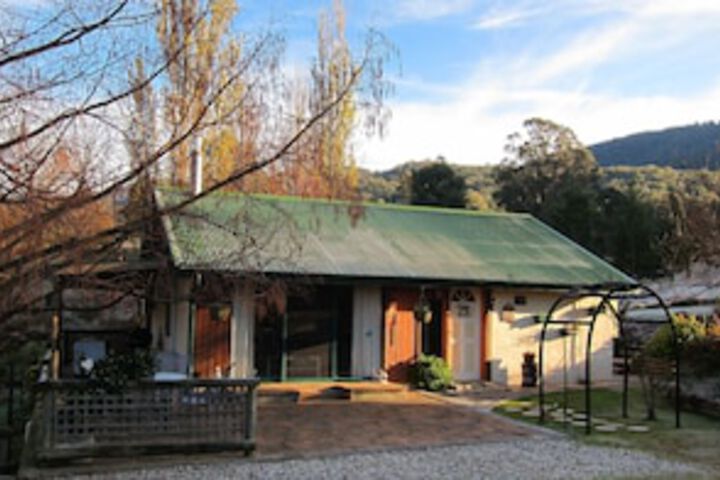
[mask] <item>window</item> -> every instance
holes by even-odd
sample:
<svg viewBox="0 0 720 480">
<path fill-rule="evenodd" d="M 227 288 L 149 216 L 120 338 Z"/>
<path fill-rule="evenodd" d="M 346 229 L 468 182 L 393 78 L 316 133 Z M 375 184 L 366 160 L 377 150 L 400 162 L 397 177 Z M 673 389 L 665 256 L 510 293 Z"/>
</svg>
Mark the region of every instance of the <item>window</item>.
<svg viewBox="0 0 720 480">
<path fill-rule="evenodd" d="M 456 289 L 453 293 L 451 301 L 456 302 L 475 302 L 475 297 L 469 289 Z"/>
</svg>

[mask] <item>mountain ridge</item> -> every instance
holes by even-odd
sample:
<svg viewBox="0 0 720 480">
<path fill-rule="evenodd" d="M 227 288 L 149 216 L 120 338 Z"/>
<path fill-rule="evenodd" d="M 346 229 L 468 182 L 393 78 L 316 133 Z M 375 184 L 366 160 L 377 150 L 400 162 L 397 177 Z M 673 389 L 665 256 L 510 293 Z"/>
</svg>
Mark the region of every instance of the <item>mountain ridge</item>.
<svg viewBox="0 0 720 480">
<path fill-rule="evenodd" d="M 716 170 L 720 169 L 720 122 L 709 121 L 657 130 L 639 132 L 590 145 L 589 147 L 595 156 L 600 166 L 645 166 L 650 165 L 665 166 L 681 169 L 707 169 Z"/>
</svg>

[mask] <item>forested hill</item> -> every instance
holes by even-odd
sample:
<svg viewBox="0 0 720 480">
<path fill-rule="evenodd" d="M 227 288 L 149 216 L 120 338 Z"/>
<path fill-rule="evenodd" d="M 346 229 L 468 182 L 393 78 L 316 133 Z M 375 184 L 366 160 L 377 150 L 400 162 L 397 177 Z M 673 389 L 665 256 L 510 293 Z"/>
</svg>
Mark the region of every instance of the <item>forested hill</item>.
<svg viewBox="0 0 720 480">
<path fill-rule="evenodd" d="M 590 147 L 600 166 L 613 166 L 622 165 L 633 166 L 650 165 L 669 166 L 682 169 L 690 169 L 707 168 L 720 171 L 720 123 L 714 122 L 703 123 L 671 128 L 659 131 L 643 132 L 595 144 Z"/>
</svg>

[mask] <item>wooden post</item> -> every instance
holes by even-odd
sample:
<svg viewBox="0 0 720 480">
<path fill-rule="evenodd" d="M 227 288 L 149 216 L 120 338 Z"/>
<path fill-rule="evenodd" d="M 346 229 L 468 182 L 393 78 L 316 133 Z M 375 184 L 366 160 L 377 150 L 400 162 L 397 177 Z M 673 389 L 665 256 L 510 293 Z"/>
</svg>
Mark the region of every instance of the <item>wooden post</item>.
<svg viewBox="0 0 720 480">
<path fill-rule="evenodd" d="M 246 394 L 245 429 L 244 435 L 246 443 L 246 453 L 249 454 L 254 449 L 255 441 L 255 433 L 257 418 L 256 404 L 257 388 L 256 390 L 257 385 L 252 384 L 247 386 L 248 390 Z"/>
<path fill-rule="evenodd" d="M 60 332 L 61 324 L 59 311 L 52 315 L 52 342 L 51 365 L 51 376 L 52 380 L 58 380 L 60 377 Z"/>
<path fill-rule="evenodd" d="M 60 378 L 61 368 L 61 352 L 62 320 L 63 298 L 63 284 L 62 279 L 58 278 L 57 281 L 57 289 L 56 310 L 52 317 L 51 336 L 51 380 L 57 380 Z"/>
</svg>

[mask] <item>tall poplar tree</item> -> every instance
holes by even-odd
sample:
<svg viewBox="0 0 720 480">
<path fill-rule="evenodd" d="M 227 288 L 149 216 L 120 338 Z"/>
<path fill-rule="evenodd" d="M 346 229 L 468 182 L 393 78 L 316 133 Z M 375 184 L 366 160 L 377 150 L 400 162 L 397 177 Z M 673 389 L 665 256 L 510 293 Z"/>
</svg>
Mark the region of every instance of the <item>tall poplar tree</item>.
<svg viewBox="0 0 720 480">
<path fill-rule="evenodd" d="M 168 66 L 168 84 L 163 93 L 165 123 L 172 128 L 185 129 L 201 120 L 204 115 L 203 109 L 211 95 L 220 95 L 213 103 L 211 116 L 203 123 L 213 125 L 212 129 L 201 128 L 197 133 L 203 141 L 203 149 L 212 150 L 213 154 L 206 159 L 205 174 L 211 181 L 225 178 L 233 171 L 237 140 L 234 135 L 224 129 L 243 96 L 244 84 L 241 78 L 229 83 L 227 76 L 236 75 L 241 59 L 241 50 L 239 41 L 231 35 L 230 25 L 238 10 L 235 0 L 215 0 L 206 4 L 197 0 L 162 0 L 157 32 Z M 192 146 L 190 138 L 171 153 L 170 178 L 172 184 L 181 186 L 189 183 L 189 159 Z M 217 92 L 218 84 L 223 86 L 223 92 Z"/>
</svg>

